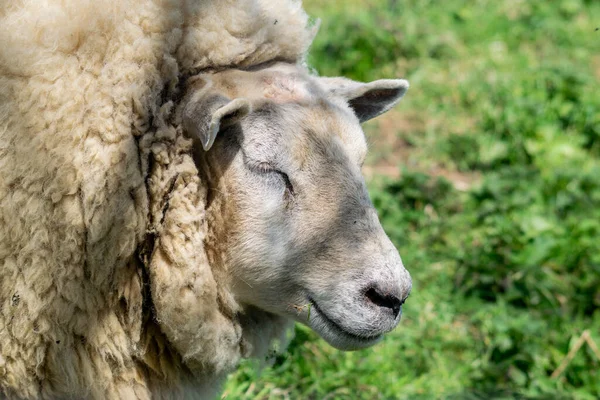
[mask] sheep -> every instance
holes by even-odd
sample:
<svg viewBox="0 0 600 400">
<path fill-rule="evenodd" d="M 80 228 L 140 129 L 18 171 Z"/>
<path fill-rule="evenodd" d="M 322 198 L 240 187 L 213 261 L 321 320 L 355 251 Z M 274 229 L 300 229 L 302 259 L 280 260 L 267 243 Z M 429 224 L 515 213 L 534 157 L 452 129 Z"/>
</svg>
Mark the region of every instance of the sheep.
<svg viewBox="0 0 600 400">
<path fill-rule="evenodd" d="M 340 78 L 320 78 L 309 74 L 303 60 L 315 32 L 297 1 L 99 0 L 19 0 L 0 4 L 0 174 L 0 393 L 9 398 L 29 399 L 82 398 L 98 399 L 213 398 L 225 377 L 245 357 L 262 357 L 275 342 L 284 344 L 287 330 L 295 320 L 308 325 L 334 346 L 347 350 L 370 346 L 396 326 L 411 285 L 410 277 L 379 223 L 359 169 L 367 150 L 360 123 L 388 110 L 405 94 L 408 84 L 402 80 L 382 80 L 364 84 Z"/>
</svg>

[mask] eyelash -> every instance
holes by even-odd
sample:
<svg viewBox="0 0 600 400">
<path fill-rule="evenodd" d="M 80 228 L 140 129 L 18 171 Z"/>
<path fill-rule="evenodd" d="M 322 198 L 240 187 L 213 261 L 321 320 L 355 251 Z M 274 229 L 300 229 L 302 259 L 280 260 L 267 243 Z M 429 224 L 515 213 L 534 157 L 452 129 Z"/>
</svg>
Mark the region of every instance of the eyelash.
<svg viewBox="0 0 600 400">
<path fill-rule="evenodd" d="M 274 173 L 280 175 L 283 179 L 286 186 L 286 190 L 292 195 L 296 194 L 295 193 L 294 188 L 287 174 L 275 168 L 270 164 L 265 162 L 261 162 L 254 165 L 252 169 L 259 173 L 263 174 L 270 173 Z"/>
</svg>

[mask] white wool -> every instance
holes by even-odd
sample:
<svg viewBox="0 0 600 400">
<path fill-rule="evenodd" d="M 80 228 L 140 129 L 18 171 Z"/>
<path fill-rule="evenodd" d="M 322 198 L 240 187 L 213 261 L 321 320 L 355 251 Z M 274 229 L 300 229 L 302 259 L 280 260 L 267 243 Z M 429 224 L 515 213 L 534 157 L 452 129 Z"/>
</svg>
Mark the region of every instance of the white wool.
<svg viewBox="0 0 600 400">
<path fill-rule="evenodd" d="M 169 121 L 182 78 L 208 68 L 248 66 L 276 59 L 294 63 L 301 62 L 314 34 L 298 1 L 290 0 L 13 0 L 0 3 L 0 398 L 56 398 L 139 399 L 213 393 L 227 372 L 261 340 L 245 333 L 234 316 L 239 309 L 222 283 L 224 272 L 212 271 L 202 247 L 206 224 L 203 213 L 205 192 L 190 154 L 192 145 Z M 144 303 L 151 293 L 155 310 Z M 281 334 L 281 329 L 273 329 L 273 338 Z"/>
</svg>

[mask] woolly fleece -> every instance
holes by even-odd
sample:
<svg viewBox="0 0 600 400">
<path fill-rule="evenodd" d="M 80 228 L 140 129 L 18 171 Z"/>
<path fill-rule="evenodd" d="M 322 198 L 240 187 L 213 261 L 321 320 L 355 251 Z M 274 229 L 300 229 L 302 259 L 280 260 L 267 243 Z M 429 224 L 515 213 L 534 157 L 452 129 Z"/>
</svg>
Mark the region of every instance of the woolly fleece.
<svg viewBox="0 0 600 400">
<path fill-rule="evenodd" d="M 203 213 L 206 193 L 191 156 L 191 142 L 171 120 L 184 78 L 208 69 L 252 66 L 275 59 L 292 63 L 300 63 L 314 35 L 299 2 L 291 0 L 9 0 L 0 1 L 0 243 L 0 393 L 9 398 L 92 398 L 96 399 L 203 398 L 213 396 L 225 374 L 235 368 L 241 357 L 260 355 L 265 343 L 282 334 L 286 323 L 260 314 L 239 316 L 239 308 L 227 289 L 227 272 L 212 269 L 203 245 L 207 222 Z"/>
</svg>

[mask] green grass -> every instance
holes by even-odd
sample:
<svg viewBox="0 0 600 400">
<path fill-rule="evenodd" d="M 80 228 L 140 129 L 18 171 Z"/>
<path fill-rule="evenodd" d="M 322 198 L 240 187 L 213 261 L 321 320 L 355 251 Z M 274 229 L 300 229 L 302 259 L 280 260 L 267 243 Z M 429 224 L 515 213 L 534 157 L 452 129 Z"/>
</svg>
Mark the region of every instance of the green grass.
<svg viewBox="0 0 600 400">
<path fill-rule="evenodd" d="M 402 324 L 379 345 L 362 351 L 346 353 L 331 348 L 308 329 L 299 325 L 289 349 L 262 371 L 249 361 L 227 382 L 225 394 L 228 399 L 467 399 L 560 398 L 591 399 L 600 398 L 600 360 L 590 347 L 584 344 L 558 379 L 551 376 L 584 330 L 589 330 L 594 341 L 600 346 L 600 30 L 600 1 L 587 0 L 527 1 L 511 0 L 435 1 L 353 0 L 342 2 L 305 1 L 305 9 L 323 23 L 308 60 L 321 75 L 344 75 L 361 80 L 400 76 L 409 79 L 412 87 L 398 109 L 364 127 L 374 140 L 369 161 L 376 172 L 383 157 L 399 166 L 399 177 L 376 176 L 370 183 L 372 197 L 387 232 L 395 243 L 414 279 L 413 293 L 404 308 Z M 384 152 L 391 146 L 381 140 L 392 140 L 398 148 L 398 158 Z M 464 177 L 470 185 L 457 187 L 454 177 Z"/>
</svg>

